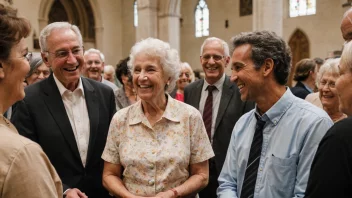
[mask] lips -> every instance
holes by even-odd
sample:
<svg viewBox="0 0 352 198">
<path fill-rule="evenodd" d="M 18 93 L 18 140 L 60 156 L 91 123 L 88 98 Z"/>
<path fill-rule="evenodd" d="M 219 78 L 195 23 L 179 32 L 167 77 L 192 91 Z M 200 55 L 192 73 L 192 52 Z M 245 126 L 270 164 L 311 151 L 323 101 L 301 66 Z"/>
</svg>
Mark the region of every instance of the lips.
<svg viewBox="0 0 352 198">
<path fill-rule="evenodd" d="M 78 64 L 78 66 L 69 68 L 64 68 L 63 70 L 70 72 L 73 72 L 77 70 L 79 66 Z"/>
<path fill-rule="evenodd" d="M 206 66 L 205 68 L 210 71 L 213 71 L 218 69 L 218 67 L 216 66 L 211 67 L 213 66 Z"/>
<path fill-rule="evenodd" d="M 150 88 L 153 86 L 149 85 L 139 85 L 139 87 L 143 89 Z"/>
</svg>

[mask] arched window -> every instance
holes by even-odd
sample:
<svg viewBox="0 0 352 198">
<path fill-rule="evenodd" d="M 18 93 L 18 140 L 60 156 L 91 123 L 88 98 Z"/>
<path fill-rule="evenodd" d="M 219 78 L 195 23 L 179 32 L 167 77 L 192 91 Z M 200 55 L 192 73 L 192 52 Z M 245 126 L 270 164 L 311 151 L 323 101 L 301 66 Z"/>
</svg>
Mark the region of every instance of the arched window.
<svg viewBox="0 0 352 198">
<path fill-rule="evenodd" d="M 311 15 L 316 14 L 316 0 L 290 0 L 290 17 L 294 17 L 307 15 Z"/>
<path fill-rule="evenodd" d="M 134 3 L 133 10 L 134 8 L 134 27 L 137 27 L 138 25 L 138 9 L 137 0 L 135 0 Z"/>
<path fill-rule="evenodd" d="M 195 35 L 196 37 L 209 36 L 209 10 L 205 0 L 199 0 L 195 12 Z"/>
</svg>

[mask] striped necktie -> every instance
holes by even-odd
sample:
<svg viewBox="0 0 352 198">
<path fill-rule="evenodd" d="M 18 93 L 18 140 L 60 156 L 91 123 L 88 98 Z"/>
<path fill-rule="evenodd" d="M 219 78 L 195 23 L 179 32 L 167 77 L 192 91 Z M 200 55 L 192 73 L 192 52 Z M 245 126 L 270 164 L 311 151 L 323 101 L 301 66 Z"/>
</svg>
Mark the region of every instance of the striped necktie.
<svg viewBox="0 0 352 198">
<path fill-rule="evenodd" d="M 208 136 L 211 141 L 211 132 L 212 120 L 212 116 L 213 98 L 213 94 L 212 92 L 217 88 L 213 85 L 208 85 L 207 89 L 205 90 L 208 90 L 208 95 L 204 106 L 203 115 L 203 119 Z"/>
</svg>

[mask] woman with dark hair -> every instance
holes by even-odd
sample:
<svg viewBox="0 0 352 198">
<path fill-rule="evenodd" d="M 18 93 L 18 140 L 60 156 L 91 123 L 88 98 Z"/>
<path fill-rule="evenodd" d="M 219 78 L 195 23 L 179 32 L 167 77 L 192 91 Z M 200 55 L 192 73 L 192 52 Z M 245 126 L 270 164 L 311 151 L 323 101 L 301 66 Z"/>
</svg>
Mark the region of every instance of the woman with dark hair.
<svg viewBox="0 0 352 198">
<path fill-rule="evenodd" d="M 294 88 L 293 86 L 291 89 L 292 93 L 297 97 L 302 98 L 300 99 L 305 99 L 308 94 L 312 93 L 315 88 L 315 82 L 317 71 L 317 65 L 315 61 L 311 59 L 303 59 L 297 63 L 295 68 L 294 80 L 298 82 L 297 83 Z"/>
<path fill-rule="evenodd" d="M 129 61 L 129 57 L 122 60 L 117 64 L 116 75 L 117 79 L 122 83 L 122 87 L 116 90 L 115 93 L 115 97 L 116 109 L 117 111 L 130 105 L 134 103 L 138 100 L 137 94 L 136 94 L 132 84 L 132 77 L 128 66 L 127 63 Z"/>
<path fill-rule="evenodd" d="M 40 146 L 26 138 L 19 135 L 16 129 L 9 120 L 2 115 L 7 109 L 17 101 L 22 100 L 25 95 L 23 82 L 29 70 L 29 60 L 31 56 L 25 44 L 24 38 L 30 34 L 30 23 L 25 19 L 16 17 L 16 11 L 0 4 L 0 25 L 1 29 L 0 34 L 0 99 L 0 166 L 0 197 L 24 197 L 29 198 L 48 197 L 53 198 L 62 197 L 62 184 L 54 168 Z"/>
</svg>

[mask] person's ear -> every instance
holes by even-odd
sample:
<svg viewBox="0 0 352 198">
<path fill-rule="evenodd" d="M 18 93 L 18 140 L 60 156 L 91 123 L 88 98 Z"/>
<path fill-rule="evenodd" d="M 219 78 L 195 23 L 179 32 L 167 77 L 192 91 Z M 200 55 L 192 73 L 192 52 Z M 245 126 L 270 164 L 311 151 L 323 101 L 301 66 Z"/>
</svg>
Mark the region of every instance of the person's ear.
<svg viewBox="0 0 352 198">
<path fill-rule="evenodd" d="M 3 79 L 5 76 L 5 74 L 3 66 L 3 62 L 0 62 L 0 79 Z"/>
<path fill-rule="evenodd" d="M 48 60 L 48 56 L 47 58 L 46 53 L 42 52 L 41 51 L 41 56 L 44 63 L 49 67 L 50 67 L 49 61 Z"/>
<path fill-rule="evenodd" d="M 268 76 L 271 72 L 272 74 L 272 72 L 274 68 L 274 63 L 273 59 L 269 58 L 268 58 L 264 60 L 264 63 L 262 69 L 263 67 L 263 74 L 264 76 Z"/>
</svg>

